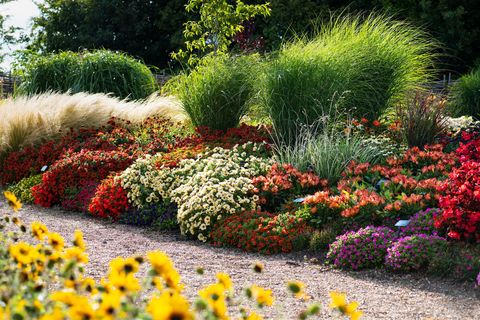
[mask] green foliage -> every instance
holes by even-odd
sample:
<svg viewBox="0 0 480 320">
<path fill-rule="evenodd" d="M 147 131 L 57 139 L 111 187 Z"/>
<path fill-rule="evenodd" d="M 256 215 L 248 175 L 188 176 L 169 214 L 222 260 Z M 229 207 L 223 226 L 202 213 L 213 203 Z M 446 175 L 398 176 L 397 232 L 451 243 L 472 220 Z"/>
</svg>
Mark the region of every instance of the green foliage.
<svg viewBox="0 0 480 320">
<path fill-rule="evenodd" d="M 42 174 L 37 174 L 39 175 L 35 175 L 28 177 L 24 178 L 14 185 L 9 187 L 8 190 L 14 194 L 24 203 L 30 204 L 34 202 L 34 198 L 31 191 L 32 187 L 41 183 L 42 179 Z"/>
<path fill-rule="evenodd" d="M 365 18 L 358 16 L 345 16 L 336 18 L 322 27 L 313 40 L 299 39 L 283 47 L 277 58 L 269 62 L 264 83 L 264 96 L 263 103 L 269 112 L 278 135 L 294 138 L 296 134 L 296 123 L 311 124 L 327 113 L 333 103 L 350 114 L 376 119 L 387 109 L 405 97 L 407 93 L 429 80 L 432 74 L 433 55 L 431 51 L 435 46 L 424 32 L 405 23 L 395 21 L 384 15 L 370 15 Z"/>
<path fill-rule="evenodd" d="M 16 93 L 23 95 L 30 95 L 50 91 L 64 92 L 69 91 L 73 93 L 81 92 L 98 93 L 113 93 L 113 95 L 121 98 L 140 99 L 146 98 L 156 90 L 156 81 L 151 71 L 142 63 L 124 54 L 103 50 L 79 53 L 65 52 L 44 56 L 36 56 L 27 62 L 20 71 L 23 75 L 23 80 Z"/>
<path fill-rule="evenodd" d="M 259 65 L 257 56 L 244 56 L 230 57 L 222 55 L 223 56 L 213 56 L 206 58 L 188 75 L 183 75 L 173 80 L 173 90 L 179 97 L 194 126 L 205 126 L 215 129 L 223 130 L 238 126 L 241 118 L 247 111 L 249 103 L 253 96 L 254 92 L 254 86 L 252 79 L 256 69 Z"/>
<path fill-rule="evenodd" d="M 468 115 L 473 117 L 476 119 L 480 119 L 480 67 L 461 77 L 454 85 L 452 89 L 452 101 L 451 106 L 455 114 L 460 115 Z"/>
<path fill-rule="evenodd" d="M 295 139 L 289 144 L 285 144 L 283 140 L 275 141 L 274 150 L 277 162 L 291 164 L 296 168 L 301 171 L 313 170 L 320 178 L 327 179 L 330 185 L 334 185 L 341 177 L 341 173 L 346 169 L 349 163 L 353 160 L 360 163 L 374 163 L 383 158 L 383 150 L 382 146 L 376 143 L 371 143 L 359 135 L 354 134 L 352 135 L 341 132 L 336 128 L 331 127 L 335 120 L 329 120 L 329 116 L 324 116 L 325 122 L 316 124 L 312 126 L 301 128 Z M 327 121 L 333 122 L 329 125 Z"/>
<path fill-rule="evenodd" d="M 170 52 L 181 46 L 182 42 L 181 26 L 189 18 L 184 9 L 185 0 L 141 1 L 106 0 L 45 0 L 37 3 L 41 14 L 34 19 L 31 48 L 43 53 L 66 51 L 77 51 L 81 49 L 102 49 L 119 50 L 140 58 L 148 64 L 164 68 L 168 66 Z"/>
<path fill-rule="evenodd" d="M 19 29 L 12 26 L 8 27 L 5 26 L 5 22 L 8 17 L 9 16 L 5 16 L 0 13 L 0 63 L 2 63 L 4 58 L 5 53 L 4 52 L 4 46 L 7 46 L 16 42 L 17 40 L 15 36 L 15 32 Z M 0 6 L 5 3 L 7 3 L 11 1 L 12 0 L 0 0 Z M 1 86 L 0 89 L 1 91 Z"/>
<path fill-rule="evenodd" d="M 201 57 L 209 53 L 215 55 L 227 52 L 233 37 L 243 29 L 242 23 L 258 15 L 267 16 L 270 14 L 269 4 L 253 5 L 246 5 L 240 0 L 236 0 L 235 6 L 224 0 L 189 0 L 185 10 L 188 12 L 197 12 L 200 16 L 200 20 L 196 21 L 189 21 L 184 24 L 184 36 L 187 40 L 186 43 L 186 51 L 180 50 L 172 55 L 175 59 L 180 60 L 188 57 L 188 65 L 195 65 Z"/>
<path fill-rule="evenodd" d="M 327 250 L 330 243 L 334 242 L 336 238 L 342 231 L 341 224 L 337 222 L 333 222 L 335 223 L 330 223 L 326 225 L 322 226 L 320 230 L 317 230 L 312 234 L 309 245 L 310 250 L 317 251 L 323 250 Z"/>
<path fill-rule="evenodd" d="M 436 138 L 446 131 L 446 122 L 445 107 L 446 101 L 444 97 L 427 92 L 417 91 L 415 94 L 408 98 L 406 102 L 397 109 L 397 114 L 401 122 L 400 129 L 409 147 L 417 147 L 422 148 L 428 144 L 434 144 Z"/>
</svg>

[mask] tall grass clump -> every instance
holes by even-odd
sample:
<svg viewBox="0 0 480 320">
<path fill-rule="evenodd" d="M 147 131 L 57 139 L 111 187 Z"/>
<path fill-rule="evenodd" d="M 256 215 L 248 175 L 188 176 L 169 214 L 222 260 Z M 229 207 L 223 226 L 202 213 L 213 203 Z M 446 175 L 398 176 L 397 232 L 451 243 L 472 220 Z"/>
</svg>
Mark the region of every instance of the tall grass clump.
<svg viewBox="0 0 480 320">
<path fill-rule="evenodd" d="M 478 68 L 463 76 L 453 85 L 451 92 L 451 103 L 452 111 L 457 115 L 468 115 L 473 117 L 476 119 L 480 119 L 480 66 Z"/>
<path fill-rule="evenodd" d="M 128 98 L 133 100 L 146 98 L 157 89 L 155 78 L 147 66 L 125 54 L 106 50 L 97 50 L 90 52 L 86 51 L 81 53 L 65 52 L 43 56 L 36 56 L 21 68 L 22 81 L 16 93 L 22 95 L 32 95 L 50 91 L 63 92 L 69 91 L 73 93 L 83 92 L 94 93 L 110 93 L 122 99 Z"/>
<path fill-rule="evenodd" d="M 115 117 L 131 121 L 133 125 L 140 123 L 148 117 L 157 116 L 170 119 L 174 122 L 183 122 L 186 118 L 180 103 L 176 98 L 153 95 L 144 100 L 132 101 L 123 100 L 103 94 L 91 94 L 81 93 L 73 94 L 45 93 L 40 95 L 15 97 L 3 101 L 0 105 L 0 154 L 6 151 L 17 150 L 22 147 L 36 145 L 43 141 L 58 138 L 61 132 L 65 133 L 70 128 L 95 128 L 106 124 L 111 117 Z"/>
<path fill-rule="evenodd" d="M 182 102 L 185 111 L 189 116 L 194 126 L 206 126 L 213 129 L 224 130 L 238 126 L 241 118 L 246 113 L 254 93 L 254 87 L 252 81 L 255 70 L 258 65 L 258 56 L 239 56 L 231 57 L 222 55 L 205 58 L 190 74 L 181 76 L 173 80 L 175 82 L 170 85 Z"/>
<path fill-rule="evenodd" d="M 381 146 L 371 142 L 360 135 L 352 134 L 347 130 L 343 131 L 339 129 L 337 115 L 324 115 L 315 123 L 309 126 L 303 125 L 296 129 L 298 133 L 292 143 L 286 144 L 281 140 L 274 140 L 274 151 L 275 157 L 277 162 L 291 164 L 302 171 L 311 170 L 320 177 L 328 180 L 331 185 L 335 185 L 341 177 L 341 173 L 346 169 L 349 163 L 353 160 L 361 163 L 366 162 L 375 163 L 382 159 L 384 153 Z M 348 123 L 345 128 L 349 129 Z"/>
<path fill-rule="evenodd" d="M 340 16 L 323 25 L 313 39 L 299 38 L 283 47 L 276 58 L 269 60 L 264 79 L 263 104 L 271 116 L 275 131 L 285 137 L 289 137 L 289 143 L 295 140 L 296 123 L 312 124 L 334 103 L 352 115 L 360 117 L 375 118 L 404 98 L 407 93 L 430 80 L 432 76 L 432 67 L 435 56 L 433 52 L 436 46 L 426 33 L 403 22 L 393 20 L 385 15 L 371 15 L 365 17 L 359 16 Z"/>
<path fill-rule="evenodd" d="M 397 108 L 397 115 L 401 122 L 400 130 L 409 147 L 417 147 L 422 148 L 426 145 L 435 143 L 436 138 L 443 134 L 447 131 L 446 104 L 446 97 L 441 94 L 436 94 L 432 92 L 418 91 L 410 95 L 404 103 L 400 104 Z"/>
</svg>

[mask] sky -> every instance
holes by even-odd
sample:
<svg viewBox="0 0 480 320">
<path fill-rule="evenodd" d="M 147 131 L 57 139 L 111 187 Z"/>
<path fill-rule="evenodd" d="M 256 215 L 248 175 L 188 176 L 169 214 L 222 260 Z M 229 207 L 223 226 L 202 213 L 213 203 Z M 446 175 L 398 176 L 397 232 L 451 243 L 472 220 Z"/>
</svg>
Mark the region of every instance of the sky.
<svg viewBox="0 0 480 320">
<path fill-rule="evenodd" d="M 16 0 L 2 5 L 0 5 L 0 11 L 3 15 L 7 15 L 9 16 L 6 22 L 6 25 L 12 25 L 23 29 L 28 30 L 31 23 L 31 18 L 38 15 L 39 13 L 38 9 L 33 0 Z M 1 67 L 8 70 L 11 60 L 7 56 L 4 62 Z M 13 46 L 8 50 L 14 50 L 22 48 L 18 46 Z M 35 0 L 35 2 L 43 2 L 40 0 Z"/>
</svg>

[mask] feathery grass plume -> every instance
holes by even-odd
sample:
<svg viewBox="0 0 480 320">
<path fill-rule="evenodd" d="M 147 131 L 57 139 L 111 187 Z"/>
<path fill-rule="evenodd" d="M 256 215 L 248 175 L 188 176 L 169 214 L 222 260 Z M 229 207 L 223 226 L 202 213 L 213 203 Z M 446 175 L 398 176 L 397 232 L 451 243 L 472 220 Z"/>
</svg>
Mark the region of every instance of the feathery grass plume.
<svg viewBox="0 0 480 320">
<path fill-rule="evenodd" d="M 453 85 L 451 92 L 451 102 L 450 107 L 453 113 L 459 116 L 464 115 L 471 116 L 476 119 L 480 119 L 480 66 L 478 68 L 463 76 Z"/>
<path fill-rule="evenodd" d="M 137 99 L 144 99 L 156 91 L 157 85 L 154 76 L 147 66 L 124 53 L 114 52 L 107 50 L 97 50 L 89 52 L 74 53 L 69 51 L 45 56 L 35 56 L 21 68 L 22 80 L 15 94 L 24 95 L 31 95 L 50 91 L 67 92 L 111 93 L 115 96 L 122 98 Z"/>
<path fill-rule="evenodd" d="M 195 126 L 205 126 L 215 129 L 224 130 L 238 126 L 241 118 L 246 113 L 254 93 L 253 77 L 258 66 L 258 55 L 229 57 L 225 55 L 207 57 L 188 75 L 183 74 L 173 79 L 167 86 L 172 92 L 178 95 L 183 104 L 184 109 Z"/>
<path fill-rule="evenodd" d="M 367 16 L 355 15 L 343 15 L 334 17 L 321 27 L 313 39 L 302 37 L 284 45 L 277 56 L 267 63 L 266 72 L 263 78 L 262 103 L 270 115 L 276 132 L 291 138 L 285 142 L 291 143 L 296 139 L 296 123 L 312 124 L 334 103 L 355 116 L 376 119 L 387 109 L 394 106 L 396 102 L 402 100 L 408 92 L 428 82 L 433 76 L 434 50 L 438 45 L 422 30 L 411 26 L 405 22 L 396 21 L 385 15 L 371 14 Z"/>
<path fill-rule="evenodd" d="M 131 121 L 133 124 L 137 124 L 149 117 L 156 115 L 170 119 L 174 122 L 183 122 L 186 118 L 180 102 L 175 97 L 164 97 L 154 94 L 144 100 L 132 101 L 123 100 L 104 94 L 95 94 L 79 93 L 73 94 L 49 93 L 27 97 L 26 96 L 7 99 L 0 106 L 0 153 L 9 150 L 17 150 L 23 146 L 34 145 L 46 140 L 58 137 L 61 129 L 77 128 L 95 128 L 106 124 L 111 117 L 115 117 Z"/>
</svg>

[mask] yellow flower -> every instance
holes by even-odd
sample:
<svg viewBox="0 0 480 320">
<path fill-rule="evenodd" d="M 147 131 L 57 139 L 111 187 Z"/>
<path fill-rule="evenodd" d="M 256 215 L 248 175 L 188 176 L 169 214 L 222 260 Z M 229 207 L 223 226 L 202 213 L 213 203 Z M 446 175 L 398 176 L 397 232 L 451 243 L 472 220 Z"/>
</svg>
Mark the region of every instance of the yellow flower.
<svg viewBox="0 0 480 320">
<path fill-rule="evenodd" d="M 63 250 L 64 246 L 64 240 L 62 236 L 60 234 L 56 233 L 49 233 L 48 236 L 48 243 L 52 246 L 54 250 L 60 251 Z"/>
<path fill-rule="evenodd" d="M 147 254 L 147 258 L 148 258 L 153 269 L 158 275 L 162 275 L 168 273 L 172 268 L 173 270 L 173 264 L 168 256 L 164 253 L 159 251 L 154 251 L 156 252 L 150 252 Z"/>
<path fill-rule="evenodd" d="M 287 285 L 288 289 L 292 292 L 297 299 L 302 299 L 307 300 L 309 297 L 305 294 L 304 290 L 305 286 L 303 282 L 298 281 L 294 280 L 295 281 L 289 281 Z"/>
<path fill-rule="evenodd" d="M 47 234 L 48 234 L 48 230 L 46 226 L 44 224 L 35 221 L 35 222 L 32 223 L 31 226 L 32 235 L 40 241 L 42 241 Z"/>
<path fill-rule="evenodd" d="M 254 312 L 252 312 L 247 316 L 246 320 L 263 320 L 263 317 L 260 315 Z"/>
<path fill-rule="evenodd" d="M 139 264 L 135 258 L 129 258 L 125 259 L 121 257 L 118 257 L 110 261 L 110 268 L 113 272 L 120 273 L 126 273 L 124 274 L 134 273 L 138 272 L 139 266 Z"/>
<path fill-rule="evenodd" d="M 250 294 L 256 301 L 260 307 L 267 306 L 271 306 L 273 303 L 274 299 L 272 296 L 272 292 L 269 288 L 268 290 L 263 288 L 256 285 L 252 285 L 249 289 Z M 247 293 L 248 295 L 248 290 Z"/>
<path fill-rule="evenodd" d="M 81 288 L 85 291 L 92 294 L 92 295 L 98 293 L 98 289 L 96 288 L 96 284 L 94 279 L 90 278 L 84 278 L 82 282 Z"/>
<path fill-rule="evenodd" d="M 10 244 L 9 250 L 10 256 L 18 263 L 25 265 L 31 264 L 34 260 L 38 254 L 34 247 L 25 242 L 19 242 L 19 243 L 11 245 Z"/>
<path fill-rule="evenodd" d="M 64 258 L 67 260 L 73 260 L 80 264 L 87 264 L 88 262 L 88 256 L 83 250 L 78 247 L 71 247 L 67 249 L 66 249 L 64 254 Z"/>
<path fill-rule="evenodd" d="M 128 275 L 124 273 L 119 274 L 112 271 L 109 275 L 109 281 L 111 285 L 123 293 L 138 292 L 141 288 L 138 279 L 132 274 L 128 274 Z"/>
<path fill-rule="evenodd" d="M 217 276 L 218 282 L 218 283 L 222 284 L 226 290 L 231 290 L 232 288 L 232 281 L 229 275 L 225 273 L 217 273 L 216 278 Z"/>
<path fill-rule="evenodd" d="M 169 291 L 165 291 L 158 297 L 153 297 L 149 302 L 146 309 L 148 313 L 152 315 L 152 320 L 169 320 L 173 319 L 184 320 L 189 320 L 193 319 L 193 315 L 189 309 L 189 305 L 187 300 L 182 296 L 175 292 Z"/>
<path fill-rule="evenodd" d="M 57 307 L 51 312 L 40 317 L 39 320 L 64 320 L 64 316 L 60 308 Z M 0 318 L 1 320 L 1 316 Z"/>
<path fill-rule="evenodd" d="M 7 200 L 9 206 L 16 212 L 22 207 L 22 205 L 21 203 L 13 193 L 9 191 L 5 191 L 4 194 L 4 195 Z"/>
<path fill-rule="evenodd" d="M 260 273 L 263 272 L 264 268 L 264 265 L 260 262 L 256 262 L 253 267 L 253 269 L 256 273 Z"/>
<path fill-rule="evenodd" d="M 96 317 L 100 319 L 107 320 L 111 319 L 112 320 L 117 318 L 117 316 L 122 318 L 125 316 L 124 311 L 121 310 L 121 294 L 117 291 L 113 291 L 111 292 L 102 294 L 101 301 L 99 308 L 96 312 Z"/>
<path fill-rule="evenodd" d="M 50 296 L 50 300 L 56 302 L 60 302 L 68 306 L 72 306 L 78 304 L 83 304 L 88 303 L 88 299 L 86 302 L 86 297 L 82 297 L 71 291 L 55 291 L 57 292 L 53 292 Z"/>
<path fill-rule="evenodd" d="M 95 315 L 94 311 L 92 307 L 88 302 L 89 301 L 81 300 L 80 301 L 71 307 L 70 307 L 69 311 L 69 315 L 71 320 L 87 320 L 94 319 L 94 315 Z"/>
<path fill-rule="evenodd" d="M 360 319 L 360 318 L 363 313 L 362 311 L 356 310 L 359 306 L 358 302 L 354 301 L 347 304 L 346 295 L 345 293 L 334 292 L 330 292 L 331 301 L 330 308 L 339 310 L 343 315 L 349 316 L 351 320 L 356 320 Z"/>
<path fill-rule="evenodd" d="M 75 230 L 74 234 L 74 238 L 73 242 L 74 246 L 78 247 L 79 248 L 84 251 L 86 248 L 86 246 L 83 238 L 83 234 L 81 230 Z"/>
</svg>

